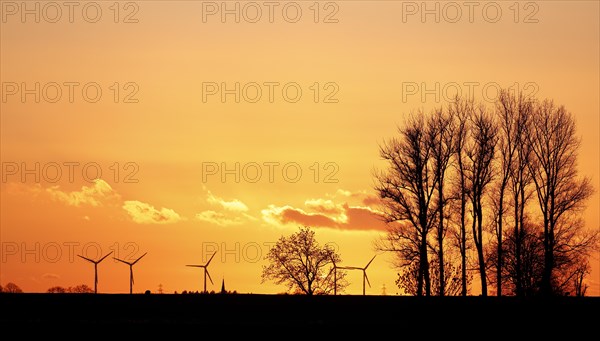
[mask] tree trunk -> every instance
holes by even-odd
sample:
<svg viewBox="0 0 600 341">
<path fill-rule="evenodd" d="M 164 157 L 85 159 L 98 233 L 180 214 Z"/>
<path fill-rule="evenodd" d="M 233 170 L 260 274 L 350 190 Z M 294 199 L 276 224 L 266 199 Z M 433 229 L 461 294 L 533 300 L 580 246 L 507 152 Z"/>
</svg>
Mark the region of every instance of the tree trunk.
<svg viewBox="0 0 600 341">
<path fill-rule="evenodd" d="M 497 287 L 497 295 L 498 297 L 502 296 L 502 277 L 503 259 L 502 248 L 503 210 L 504 185 L 504 184 L 502 184 L 500 191 L 498 219 L 497 224 L 498 228 L 497 229 L 497 271 L 496 275 Z"/>
<path fill-rule="evenodd" d="M 444 255 L 443 246 L 444 232 L 443 199 L 443 179 L 440 175 L 438 187 L 439 196 L 438 200 L 439 210 L 439 215 L 438 240 L 438 244 L 439 276 L 439 296 L 445 296 L 445 285 L 444 262 Z"/>
<path fill-rule="evenodd" d="M 516 281 L 515 285 L 516 289 L 516 296 L 523 296 L 523 285 L 522 281 L 523 275 L 522 275 L 521 252 L 521 247 L 519 209 L 519 199 L 518 188 L 515 192 L 514 201 L 515 216 L 514 218 L 515 220 L 514 225 L 515 223 L 513 234 L 514 232 L 515 248 L 515 253 Z"/>
<path fill-rule="evenodd" d="M 420 271 L 422 272 L 425 285 L 425 295 L 430 297 L 431 293 L 431 285 L 429 273 L 429 266 L 427 250 L 427 246 L 426 233 L 423 233 L 421 241 L 420 258 L 420 267 L 421 267 Z"/>
<path fill-rule="evenodd" d="M 461 221 L 460 240 L 461 266 L 461 285 L 462 283 L 461 294 L 463 296 L 467 296 L 467 284 L 466 261 L 466 218 L 466 210 L 467 200 L 465 192 L 466 188 L 464 170 L 462 161 L 461 157 L 462 157 L 460 149 L 458 152 L 458 161 L 460 174 L 461 188 L 461 202 L 460 217 Z"/>
<path fill-rule="evenodd" d="M 481 200 L 478 198 L 474 208 L 475 213 L 474 218 L 473 225 L 476 248 L 477 248 L 479 268 L 480 275 L 482 296 L 487 296 L 487 283 L 486 276 L 485 261 L 483 252 L 482 223 L 482 208 L 480 203 L 477 201 Z"/>
</svg>

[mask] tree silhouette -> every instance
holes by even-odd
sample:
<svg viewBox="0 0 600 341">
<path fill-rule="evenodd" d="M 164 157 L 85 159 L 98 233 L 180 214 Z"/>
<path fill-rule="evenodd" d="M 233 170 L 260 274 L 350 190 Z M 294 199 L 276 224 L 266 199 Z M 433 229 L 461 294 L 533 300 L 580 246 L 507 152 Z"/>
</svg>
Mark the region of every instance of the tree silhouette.
<svg viewBox="0 0 600 341">
<path fill-rule="evenodd" d="M 444 296 L 446 287 L 444 255 L 444 240 L 447 229 L 446 217 L 444 213 L 448 198 L 445 192 L 445 179 L 451 158 L 454 153 L 455 144 L 454 139 L 455 128 L 453 112 L 449 110 L 445 111 L 440 108 L 433 112 L 433 114 L 427 122 L 428 134 L 428 141 L 431 147 L 432 164 L 436 179 L 437 207 L 438 214 L 437 219 L 436 240 L 437 244 L 435 250 L 437 255 L 438 277 L 437 289 L 439 290 L 438 295 Z"/>
<path fill-rule="evenodd" d="M 503 227 L 506 213 L 508 208 L 505 204 L 505 194 L 511 183 L 514 196 L 513 204 L 515 209 L 514 222 L 514 234 L 517 235 L 523 219 L 523 209 L 525 205 L 525 188 L 528 178 L 525 174 L 529 157 L 526 139 L 533 103 L 531 99 L 527 98 L 521 93 L 517 95 L 507 90 L 501 90 L 496 105 L 496 117 L 498 124 L 498 180 L 491 197 L 493 213 L 495 223 L 496 247 L 496 258 L 494 262 L 496 266 L 496 291 L 498 296 L 502 296 L 502 275 L 503 251 L 502 244 L 504 232 Z M 517 243 L 516 260 L 519 263 L 519 252 Z"/>
<path fill-rule="evenodd" d="M 47 290 L 48 293 L 94 293 L 94 290 L 92 289 L 88 286 L 84 284 L 80 285 L 79 285 L 72 287 L 65 288 L 60 286 L 56 286 L 52 287 Z"/>
<path fill-rule="evenodd" d="M 94 290 L 92 289 L 88 286 L 84 284 L 82 284 L 74 287 L 70 287 L 69 290 L 69 292 L 74 293 L 94 293 Z"/>
<path fill-rule="evenodd" d="M 50 288 L 47 290 L 47 293 L 65 293 L 69 292 L 63 287 L 59 286 L 55 286 Z"/>
<path fill-rule="evenodd" d="M 578 178 L 577 161 L 577 154 L 580 143 L 579 139 L 576 135 L 575 122 L 571 114 L 562 106 L 558 107 L 554 105 L 552 101 L 546 100 L 535 107 L 532 128 L 528 136 L 528 140 L 532 153 L 532 161 L 529 166 L 535 186 L 538 202 L 543 218 L 544 267 L 541 285 L 541 294 L 548 295 L 553 293 L 554 272 L 562 260 L 558 257 L 569 258 L 569 253 L 584 251 L 583 245 L 587 244 L 586 240 L 579 241 L 571 240 L 565 244 L 565 239 L 569 239 L 574 227 L 573 220 L 576 214 L 585 207 L 585 202 L 592 195 L 593 191 L 589 178 Z"/>
<path fill-rule="evenodd" d="M 6 284 L 7 285 L 3 288 L 3 292 L 8 293 L 23 293 L 23 292 L 19 286 L 12 282 L 10 282 Z"/>
<path fill-rule="evenodd" d="M 541 234 L 539 233 L 539 229 L 526 219 L 520 226 L 518 230 L 518 234 L 512 233 L 506 234 L 502 244 L 502 251 L 503 257 L 501 266 L 497 265 L 498 258 L 496 253 L 498 249 L 497 245 L 491 244 L 490 259 L 493 268 L 502 270 L 502 276 L 505 280 L 502 284 L 504 292 L 511 295 L 526 296 L 536 295 L 539 291 L 539 285 L 543 269 L 543 250 Z"/>
<path fill-rule="evenodd" d="M 380 251 L 394 251 L 399 258 L 400 266 L 410 266 L 416 261 L 418 265 L 417 290 L 418 296 L 431 294 L 431 284 L 429 272 L 428 247 L 428 235 L 435 223 L 435 216 L 439 211 L 434 207 L 433 200 L 437 179 L 432 165 L 431 144 L 428 140 L 424 113 L 420 112 L 410 116 L 403 127 L 398 127 L 400 138 L 391 138 L 380 147 L 380 155 L 389 165 L 389 169 L 375 173 L 376 184 L 375 189 L 382 200 L 384 212 L 383 216 L 389 227 L 387 237 L 375 245 Z"/>
<path fill-rule="evenodd" d="M 481 283 L 481 295 L 487 296 L 489 279 L 500 297 L 506 289 L 508 294 L 519 296 L 537 294 L 583 295 L 586 287 L 584 279 L 589 272 L 589 258 L 592 251 L 600 249 L 600 231 L 585 230 L 580 214 L 593 191 L 589 178 L 578 178 L 576 159 L 580 140 L 576 137 L 574 120 L 571 114 L 547 100 L 541 101 L 502 89 L 493 111 L 481 104 L 459 98 L 426 116 L 421 111 L 410 116 L 398 130 L 399 136 L 388 140 L 379 146 L 380 155 L 388 164 L 388 169 L 374 172 L 375 188 L 382 202 L 383 217 L 388 227 L 387 234 L 374 242 L 376 250 L 394 252 L 393 265 L 400 269 L 398 285 L 407 292 L 417 295 L 445 295 L 449 289 L 446 272 L 460 270 L 460 293 L 467 296 L 470 276 L 467 268 L 469 251 L 474 244 L 477 267 Z M 452 253 L 455 247 L 460 251 L 460 266 L 446 267 L 445 252 Z M 456 244 L 443 242 L 447 230 L 454 234 Z M 538 206 L 531 205 L 537 195 Z"/>
<path fill-rule="evenodd" d="M 454 149 L 456 162 L 455 165 L 457 179 L 453 196 L 458 202 L 458 207 L 454 209 L 459 215 L 459 224 L 458 231 L 455 235 L 460 252 L 461 260 L 461 295 L 466 297 L 468 290 L 467 259 L 468 242 L 466 224 L 467 226 L 466 213 L 468 202 L 469 187 L 467 187 L 466 170 L 467 159 L 466 158 L 466 144 L 469 138 L 470 126 L 470 117 L 472 117 L 474 110 L 474 105 L 473 101 L 464 100 L 457 96 L 453 102 L 448 107 L 450 114 L 457 118 L 457 122 L 454 135 L 455 147 Z"/>
<path fill-rule="evenodd" d="M 271 280 L 278 284 L 285 284 L 292 293 L 301 293 L 309 295 L 333 293 L 335 284 L 339 293 L 349 284 L 345 281 L 346 272 L 338 270 L 334 280 L 330 266 L 341 261 L 340 255 L 329 245 L 320 246 L 315 237 L 315 232 L 308 227 L 300 227 L 299 231 L 288 237 L 282 236 L 264 258 L 269 261 L 269 265 L 263 266 L 262 275 L 262 282 Z"/>
<path fill-rule="evenodd" d="M 471 118 L 472 138 L 466 152 L 468 163 L 466 167 L 466 175 L 469 198 L 471 202 L 472 230 L 474 243 L 477 251 L 479 269 L 482 295 L 487 297 L 487 284 L 486 267 L 483 244 L 483 205 L 484 195 L 487 185 L 491 182 L 493 174 L 492 161 L 495 155 L 495 148 L 497 141 L 497 127 L 491 115 L 487 113 L 484 107 L 480 107 L 475 114 Z"/>
<path fill-rule="evenodd" d="M 444 282 L 440 282 L 439 262 L 436 257 L 430 261 L 430 267 L 432 282 L 434 284 L 432 288 L 432 294 L 441 296 L 443 291 L 445 296 L 455 296 L 462 295 L 462 271 L 460 263 L 456 262 L 455 261 L 454 257 L 447 257 L 444 267 L 444 274 L 445 272 Z M 418 269 L 418 263 L 414 263 L 404 269 L 403 273 L 398 273 L 398 277 L 394 283 L 407 294 L 412 295 L 417 295 L 418 285 L 417 287 Z M 472 277 L 470 274 L 466 276 L 467 285 L 471 285 Z M 439 287 L 443 284 L 443 288 Z"/>
</svg>

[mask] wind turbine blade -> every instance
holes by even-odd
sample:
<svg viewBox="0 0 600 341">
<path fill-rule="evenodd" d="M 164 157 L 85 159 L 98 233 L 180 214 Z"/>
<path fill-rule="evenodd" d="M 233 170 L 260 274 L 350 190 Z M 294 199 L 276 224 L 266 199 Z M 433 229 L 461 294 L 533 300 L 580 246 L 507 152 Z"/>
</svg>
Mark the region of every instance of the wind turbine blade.
<svg viewBox="0 0 600 341">
<path fill-rule="evenodd" d="M 112 251 L 106 255 L 96 262 L 99 263 L 103 261 L 103 260 L 113 253 L 113 251 Z"/>
<path fill-rule="evenodd" d="M 354 270 L 363 270 L 363 268 L 355 267 L 339 267 L 338 269 Z"/>
<path fill-rule="evenodd" d="M 370 288 L 371 286 L 371 285 L 367 275 L 365 271 L 364 274 L 364 276 L 368 285 L 369 285 Z"/>
<path fill-rule="evenodd" d="M 375 255 L 364 268 L 366 270 L 370 264 L 371 264 L 374 259 L 375 259 L 376 255 Z"/>
<path fill-rule="evenodd" d="M 210 275 L 210 274 L 206 268 L 205 269 L 206 273 L 212 285 L 213 284 L 214 286 L 214 283 Z"/>
<path fill-rule="evenodd" d="M 201 268 L 205 266 L 201 265 L 185 265 L 188 267 L 201 267 Z"/>
<path fill-rule="evenodd" d="M 217 252 L 215 251 L 209 260 L 206 264 L 205 266 L 208 266 L 216 254 Z"/>
<path fill-rule="evenodd" d="M 114 257 L 112 258 L 114 259 L 128 265 L 132 265 L 128 262 Z"/>
<path fill-rule="evenodd" d="M 335 268 L 333 267 L 332 267 L 325 278 L 326 279 L 328 279 L 333 272 Z"/>
<path fill-rule="evenodd" d="M 147 253 L 147 252 L 145 253 L 133 262 L 132 265 L 136 264 L 139 260 L 143 258 Z"/>
<path fill-rule="evenodd" d="M 86 257 L 80 255 L 76 255 L 79 257 L 90 262 L 95 263 L 94 261 Z"/>
</svg>

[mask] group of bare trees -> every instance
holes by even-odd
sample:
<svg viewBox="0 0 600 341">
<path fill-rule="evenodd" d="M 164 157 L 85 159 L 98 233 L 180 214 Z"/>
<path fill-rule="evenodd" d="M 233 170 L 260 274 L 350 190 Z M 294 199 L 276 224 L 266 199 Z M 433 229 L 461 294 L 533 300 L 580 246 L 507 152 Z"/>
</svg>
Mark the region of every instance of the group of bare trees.
<svg viewBox="0 0 600 341">
<path fill-rule="evenodd" d="M 488 295 L 488 283 L 495 286 L 497 295 L 570 294 L 583 295 L 585 291 L 584 277 L 589 271 L 588 259 L 591 251 L 598 248 L 598 233 L 585 230 L 580 215 L 593 191 L 590 180 L 578 176 L 577 153 L 580 144 L 572 113 L 548 100 L 541 101 L 502 90 L 493 108 L 459 98 L 427 115 L 422 112 L 412 113 L 398 130 L 399 136 L 385 141 L 380 147 L 380 154 L 390 167 L 375 172 L 376 190 L 383 202 L 384 217 L 389 227 L 386 237 L 376 243 L 376 249 L 393 252 L 396 256 L 396 266 L 402 269 L 396 284 L 408 293 L 418 295 L 468 295 L 473 271 L 478 274 L 482 296 Z"/>
<path fill-rule="evenodd" d="M 65 288 L 66 287 L 56 286 L 52 287 L 47 290 L 47 293 L 94 293 L 94 290 L 88 286 L 84 284 L 80 285 L 78 285 L 73 287 L 69 287 Z"/>
</svg>

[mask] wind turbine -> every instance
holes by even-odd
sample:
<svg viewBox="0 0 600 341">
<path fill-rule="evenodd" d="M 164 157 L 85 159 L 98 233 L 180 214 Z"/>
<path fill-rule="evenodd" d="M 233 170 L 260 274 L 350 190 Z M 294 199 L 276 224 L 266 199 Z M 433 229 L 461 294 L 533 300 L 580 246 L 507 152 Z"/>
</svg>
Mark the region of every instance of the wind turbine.
<svg viewBox="0 0 600 341">
<path fill-rule="evenodd" d="M 185 266 L 192 267 L 196 267 L 203 268 L 204 270 L 204 293 L 208 292 L 207 291 L 206 286 L 206 281 L 207 275 L 212 284 L 214 284 L 212 279 L 209 274 L 207 268 L 210 263 L 216 254 L 217 253 L 216 250 L 205 265 L 187 265 Z"/>
<path fill-rule="evenodd" d="M 133 272 L 132 267 L 134 265 L 142 258 L 147 254 L 147 252 L 145 253 L 134 261 L 133 262 L 129 262 L 113 257 L 114 259 L 123 263 L 129 265 L 130 271 L 130 294 L 132 294 L 132 291 L 134 280 Z"/>
<path fill-rule="evenodd" d="M 334 277 L 334 295 L 337 295 L 337 269 L 347 269 L 344 267 L 337 267 L 337 265 L 332 255 L 331 259 L 332 265 L 333 263 L 333 268 L 332 268 L 327 276 L 328 277 L 330 276 L 333 271 Z"/>
<path fill-rule="evenodd" d="M 94 284 L 94 293 L 97 294 L 98 275 L 97 272 L 97 265 L 107 257 L 114 252 L 112 251 L 106 255 L 98 260 L 96 261 L 93 260 L 89 258 L 80 255 L 76 255 L 83 259 L 88 261 L 94 264 L 95 277 Z"/>
<path fill-rule="evenodd" d="M 363 295 L 365 295 L 365 281 L 371 288 L 371 285 L 368 279 L 366 272 L 366 270 L 375 258 L 377 256 L 375 255 L 367 264 L 364 268 L 356 267 L 346 267 L 343 269 L 354 270 L 362 270 L 363 272 Z"/>
</svg>

